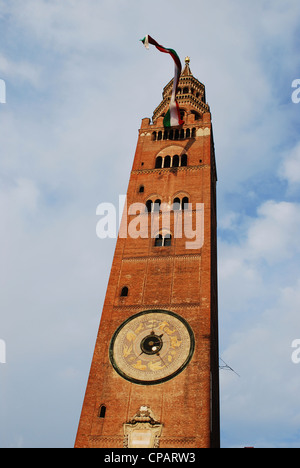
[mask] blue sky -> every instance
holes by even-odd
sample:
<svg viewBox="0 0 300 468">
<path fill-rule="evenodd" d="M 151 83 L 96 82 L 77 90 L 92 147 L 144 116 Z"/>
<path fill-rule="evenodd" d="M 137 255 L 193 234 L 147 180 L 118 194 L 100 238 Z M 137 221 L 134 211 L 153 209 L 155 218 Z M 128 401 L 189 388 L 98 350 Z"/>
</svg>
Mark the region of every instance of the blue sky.
<svg viewBox="0 0 300 468">
<path fill-rule="evenodd" d="M 0 77 L 7 85 L 7 104 L 0 104 L 0 257 L 0 337 L 7 345 L 7 365 L 0 364 L 0 447 L 73 447 L 114 249 L 114 240 L 99 240 L 96 235 L 96 207 L 103 202 L 118 203 L 118 196 L 126 193 L 141 118 L 151 116 L 161 99 L 162 88 L 173 76 L 173 64 L 154 49 L 146 52 L 138 40 L 148 33 L 165 46 L 174 48 L 182 59 L 189 54 L 193 75 L 206 85 L 206 95 L 212 111 L 218 173 L 218 209 L 220 342 L 221 356 L 241 377 L 225 370 L 221 370 L 222 447 L 300 447 L 300 366 L 292 363 L 292 341 L 300 338 L 300 196 L 300 105 L 292 102 L 292 81 L 300 77 L 300 5 L 298 0 L 256 0 L 247 3 L 234 0 L 192 0 L 185 6 L 180 1 L 84 0 L 0 0 Z"/>
</svg>

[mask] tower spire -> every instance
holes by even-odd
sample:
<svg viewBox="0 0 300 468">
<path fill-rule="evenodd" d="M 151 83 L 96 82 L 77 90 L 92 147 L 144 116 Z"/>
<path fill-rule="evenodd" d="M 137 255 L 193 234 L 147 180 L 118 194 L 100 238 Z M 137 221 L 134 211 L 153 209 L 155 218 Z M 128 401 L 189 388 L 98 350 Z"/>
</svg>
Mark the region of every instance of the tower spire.
<svg viewBox="0 0 300 468">
<path fill-rule="evenodd" d="M 185 59 L 185 67 L 183 71 L 182 72 L 181 76 L 192 76 L 192 72 L 191 72 L 189 64 L 190 64 L 190 58 L 188 55 Z"/>
</svg>

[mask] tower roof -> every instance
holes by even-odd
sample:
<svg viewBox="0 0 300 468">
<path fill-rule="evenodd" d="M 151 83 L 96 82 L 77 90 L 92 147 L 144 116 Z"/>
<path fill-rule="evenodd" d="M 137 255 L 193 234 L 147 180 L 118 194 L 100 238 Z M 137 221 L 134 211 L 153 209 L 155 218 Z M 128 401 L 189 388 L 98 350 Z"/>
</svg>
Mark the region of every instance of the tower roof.
<svg viewBox="0 0 300 468">
<path fill-rule="evenodd" d="M 182 72 L 181 75 L 182 76 L 192 76 L 192 72 L 191 72 L 189 64 L 190 64 L 190 57 L 187 56 L 185 59 L 185 67 Z"/>
<path fill-rule="evenodd" d="M 190 57 L 186 57 L 185 62 L 185 66 L 182 72 L 179 80 L 177 96 L 176 96 L 180 109 L 186 115 L 190 113 L 195 113 L 200 119 L 202 114 L 210 112 L 209 106 L 206 102 L 205 87 L 202 83 L 193 76 L 190 67 Z M 154 111 L 152 119 L 154 123 L 158 117 L 164 116 L 168 109 L 172 92 L 173 83 L 173 79 L 163 88 L 163 99 L 159 105 Z"/>
</svg>

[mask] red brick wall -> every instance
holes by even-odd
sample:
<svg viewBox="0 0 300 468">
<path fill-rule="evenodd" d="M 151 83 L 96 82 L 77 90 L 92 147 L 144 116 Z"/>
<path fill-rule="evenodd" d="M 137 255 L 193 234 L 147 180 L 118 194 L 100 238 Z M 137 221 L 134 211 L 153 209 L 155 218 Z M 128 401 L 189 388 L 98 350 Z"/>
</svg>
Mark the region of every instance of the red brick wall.
<svg viewBox="0 0 300 468">
<path fill-rule="evenodd" d="M 142 404 L 150 406 L 155 416 L 163 425 L 160 448 L 185 447 L 208 447 L 219 444 L 218 384 L 218 364 L 216 249 L 215 187 L 216 180 L 210 114 L 204 114 L 202 120 L 192 122 L 188 127 L 199 130 L 197 138 L 174 141 L 152 141 L 152 132 L 164 129 L 150 125 L 149 119 L 143 119 L 127 193 L 127 205 L 138 202 L 144 203 L 151 195 L 158 195 L 161 200 L 171 206 L 175 194 L 182 192 L 188 195 L 191 204 L 204 203 L 204 246 L 199 250 L 186 250 L 186 239 L 172 239 L 172 247 L 154 248 L 154 239 L 134 239 L 130 238 L 118 239 L 113 262 L 97 340 L 76 441 L 76 447 L 123 447 L 123 424 L 133 417 Z M 168 382 L 152 386 L 136 385 L 125 380 L 116 373 L 109 360 L 109 345 L 116 328 L 132 315 L 151 308 L 170 310 L 186 319 L 194 331 L 196 345 L 192 360 L 184 371 Z M 154 169 L 156 156 L 174 145 L 188 156 L 188 167 L 176 169 Z M 213 432 L 211 435 L 211 371 L 213 375 Z M 98 411 L 101 403 L 107 407 L 105 420 L 98 417 Z M 123 286 L 129 287 L 128 297 L 121 298 L 120 293 Z M 171 214 L 171 230 L 173 234 L 173 223 L 175 214 Z M 144 193 L 139 193 L 140 185 L 144 185 Z M 134 217 L 127 216 L 127 226 Z"/>
</svg>

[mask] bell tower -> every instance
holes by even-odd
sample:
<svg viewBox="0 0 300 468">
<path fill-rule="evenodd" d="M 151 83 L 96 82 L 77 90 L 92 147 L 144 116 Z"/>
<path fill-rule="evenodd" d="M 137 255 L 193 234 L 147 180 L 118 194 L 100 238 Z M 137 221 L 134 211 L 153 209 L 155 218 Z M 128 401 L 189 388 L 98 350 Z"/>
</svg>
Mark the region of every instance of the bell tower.
<svg viewBox="0 0 300 468">
<path fill-rule="evenodd" d="M 162 103 L 155 109 L 152 119 L 146 118 L 142 120 L 127 193 L 127 199 L 116 247 L 85 397 L 75 446 L 82 448 L 218 448 L 220 443 L 219 407 L 217 253 L 216 192 L 216 170 L 213 135 L 210 109 L 206 101 L 205 86 L 192 75 L 188 56 L 180 77 L 176 96 L 183 125 L 167 128 L 162 125 L 171 99 L 173 79 L 164 87 Z"/>
</svg>

